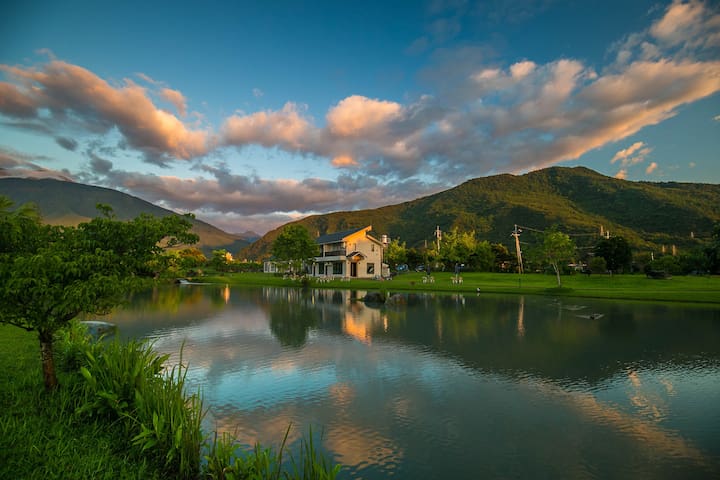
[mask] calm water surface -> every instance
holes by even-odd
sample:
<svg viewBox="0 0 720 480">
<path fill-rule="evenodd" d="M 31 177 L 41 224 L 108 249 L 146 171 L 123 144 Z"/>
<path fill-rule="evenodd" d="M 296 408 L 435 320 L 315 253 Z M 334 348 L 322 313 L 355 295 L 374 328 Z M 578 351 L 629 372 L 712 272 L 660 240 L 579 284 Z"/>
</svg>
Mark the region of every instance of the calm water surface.
<svg viewBox="0 0 720 480">
<path fill-rule="evenodd" d="M 345 465 L 341 478 L 720 478 L 720 312 L 716 309 L 544 297 L 431 295 L 413 296 L 393 307 L 374 308 L 354 300 L 365 292 L 190 285 L 156 290 L 137 297 L 131 306 L 110 316 L 125 337 L 152 337 L 158 350 L 175 354 L 185 342 L 183 358 L 190 366 L 188 376 L 193 388 L 200 387 L 208 410 L 208 428 L 232 432 L 248 443 L 278 444 L 290 422 L 293 426 L 289 439 L 293 449 L 310 426 L 322 435 L 322 446 L 335 461 Z"/>
</svg>

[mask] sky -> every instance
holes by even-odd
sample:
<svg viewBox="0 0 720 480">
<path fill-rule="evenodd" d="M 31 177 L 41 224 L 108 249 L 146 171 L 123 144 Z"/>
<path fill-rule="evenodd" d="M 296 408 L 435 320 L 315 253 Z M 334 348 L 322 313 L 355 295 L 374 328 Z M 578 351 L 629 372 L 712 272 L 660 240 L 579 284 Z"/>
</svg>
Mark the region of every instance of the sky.
<svg viewBox="0 0 720 480">
<path fill-rule="evenodd" d="M 520 174 L 551 166 L 585 166 L 608 176 L 635 181 L 720 183 L 720 5 L 717 1 L 513 0 L 343 1 L 127 1 L 70 0 L 66 2 L 28 0 L 4 3 L 0 17 L 0 177 L 50 177 L 116 189 L 178 212 L 188 212 L 231 233 L 251 231 L 261 234 L 290 221 L 313 214 L 378 207 L 407 201 L 454 187 L 470 179 L 503 173 Z"/>
</svg>

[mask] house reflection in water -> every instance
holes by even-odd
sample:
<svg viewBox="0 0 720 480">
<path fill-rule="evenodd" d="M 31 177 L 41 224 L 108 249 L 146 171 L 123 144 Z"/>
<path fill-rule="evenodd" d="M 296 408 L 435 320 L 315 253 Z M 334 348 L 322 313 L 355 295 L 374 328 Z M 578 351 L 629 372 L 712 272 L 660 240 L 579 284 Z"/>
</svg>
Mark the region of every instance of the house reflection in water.
<svg viewBox="0 0 720 480">
<path fill-rule="evenodd" d="M 376 309 L 369 308 L 359 302 L 349 304 L 342 320 L 342 332 L 353 337 L 362 342 L 368 344 L 372 344 L 372 329 L 381 324 L 383 331 L 387 331 L 388 322 L 386 313 Z"/>
</svg>

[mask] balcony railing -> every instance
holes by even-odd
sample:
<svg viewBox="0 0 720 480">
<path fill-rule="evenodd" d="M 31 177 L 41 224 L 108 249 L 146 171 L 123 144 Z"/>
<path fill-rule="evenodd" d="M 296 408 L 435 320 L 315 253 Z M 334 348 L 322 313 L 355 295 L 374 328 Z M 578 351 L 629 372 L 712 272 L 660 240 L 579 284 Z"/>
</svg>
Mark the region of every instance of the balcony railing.
<svg viewBox="0 0 720 480">
<path fill-rule="evenodd" d="M 346 250 L 344 249 L 338 249 L 340 250 L 324 251 L 322 255 L 323 257 L 344 256 L 346 255 Z"/>
</svg>

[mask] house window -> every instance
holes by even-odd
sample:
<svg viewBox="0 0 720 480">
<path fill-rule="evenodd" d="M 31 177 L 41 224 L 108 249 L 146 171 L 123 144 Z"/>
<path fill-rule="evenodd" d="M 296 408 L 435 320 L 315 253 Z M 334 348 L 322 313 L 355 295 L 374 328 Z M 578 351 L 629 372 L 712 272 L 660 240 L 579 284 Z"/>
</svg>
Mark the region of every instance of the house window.
<svg viewBox="0 0 720 480">
<path fill-rule="evenodd" d="M 343 273 L 343 263 L 339 262 L 334 262 L 333 265 L 333 275 L 342 275 Z"/>
<path fill-rule="evenodd" d="M 367 274 L 370 275 L 375 273 L 374 270 L 374 263 L 367 263 Z"/>
<path fill-rule="evenodd" d="M 371 244 L 371 251 L 374 252 L 375 250 L 375 245 L 373 244 Z"/>
</svg>

